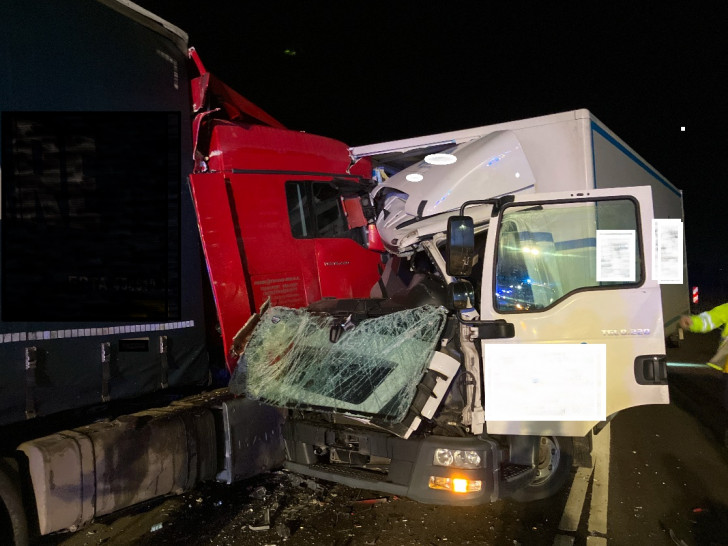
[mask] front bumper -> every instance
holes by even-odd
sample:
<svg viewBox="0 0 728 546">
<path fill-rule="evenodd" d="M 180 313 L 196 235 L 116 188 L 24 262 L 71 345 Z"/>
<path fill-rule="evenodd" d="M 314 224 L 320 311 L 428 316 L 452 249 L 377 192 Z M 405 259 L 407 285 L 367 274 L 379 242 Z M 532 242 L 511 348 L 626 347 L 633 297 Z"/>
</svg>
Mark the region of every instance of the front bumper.
<svg viewBox="0 0 728 546">
<path fill-rule="evenodd" d="M 378 491 L 388 494 L 403 496 L 419 502 L 446 505 L 476 505 L 496 501 L 501 495 L 500 458 L 500 447 L 493 439 L 470 437 L 465 438 L 438 436 L 421 437 L 404 440 L 383 432 L 361 428 L 329 426 L 321 426 L 306 422 L 288 421 L 285 428 L 287 458 L 286 467 L 295 472 L 357 488 Z M 360 467 L 331 463 L 325 460 L 327 450 L 336 449 L 342 445 L 343 437 L 347 446 L 363 457 L 382 457 L 390 460 L 385 472 L 373 472 Z M 477 451 L 481 457 L 481 464 L 478 468 L 464 469 L 434 465 L 434 452 L 439 448 Z M 466 480 L 470 483 L 480 481 L 479 491 L 459 492 L 430 488 L 431 477 Z"/>
</svg>

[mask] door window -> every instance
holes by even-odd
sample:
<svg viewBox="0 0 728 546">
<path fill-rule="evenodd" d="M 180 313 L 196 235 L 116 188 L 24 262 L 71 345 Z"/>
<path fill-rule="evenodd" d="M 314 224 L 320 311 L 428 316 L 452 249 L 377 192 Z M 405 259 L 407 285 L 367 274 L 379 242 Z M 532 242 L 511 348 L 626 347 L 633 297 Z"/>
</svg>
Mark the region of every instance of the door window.
<svg viewBox="0 0 728 546">
<path fill-rule="evenodd" d="M 625 285 L 634 286 L 641 284 L 643 276 L 642 250 L 639 244 L 639 221 L 636 203 L 630 199 L 608 199 L 604 200 L 552 203 L 543 205 L 510 207 L 504 210 L 497 245 L 494 304 L 498 312 L 519 312 L 538 311 L 549 307 L 575 291 Z"/>
<path fill-rule="evenodd" d="M 288 181 L 285 186 L 291 231 L 294 238 L 350 238 L 360 243 L 364 242 L 362 228 L 350 228 L 342 203 L 341 193 L 336 186 L 328 182 L 302 181 Z"/>
</svg>

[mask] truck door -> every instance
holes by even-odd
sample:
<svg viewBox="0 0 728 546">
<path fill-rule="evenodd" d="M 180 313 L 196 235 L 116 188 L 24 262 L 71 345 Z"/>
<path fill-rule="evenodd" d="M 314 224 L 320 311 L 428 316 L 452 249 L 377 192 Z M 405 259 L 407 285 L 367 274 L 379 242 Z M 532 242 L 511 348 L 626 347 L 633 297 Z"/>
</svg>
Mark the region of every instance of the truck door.
<svg viewBox="0 0 728 546">
<path fill-rule="evenodd" d="M 310 268 L 311 285 L 307 291 L 307 304 L 325 297 L 349 298 L 369 296 L 372 287 L 378 280 L 380 255 L 364 248 L 367 242 L 367 222 L 362 212 L 360 195 L 365 194 L 364 185 L 360 183 L 359 195 L 348 194 L 357 183 L 352 179 L 336 177 L 287 176 L 284 185 L 286 196 L 286 214 L 282 231 L 288 239 L 288 244 L 298 250 L 302 267 Z"/>
<path fill-rule="evenodd" d="M 517 196 L 513 202 L 503 206 L 491 223 L 486 246 L 484 267 L 481 300 L 481 320 L 504 320 L 514 325 L 515 337 L 508 339 L 482 339 L 485 420 L 488 433 L 535 435 L 583 436 L 597 423 L 622 410 L 637 405 L 669 402 L 668 396 L 660 286 L 652 277 L 651 229 L 653 214 L 651 191 L 648 187 L 625 188 Z"/>
<path fill-rule="evenodd" d="M 326 176 L 294 172 L 233 170 L 227 173 L 198 173 L 190 176 L 204 250 L 226 351 L 230 348 L 231 340 L 251 315 L 270 297 L 272 305 L 303 307 L 324 297 L 366 297 L 378 278 L 380 255 L 366 248 L 366 220 L 354 214 L 359 197 L 347 197 L 358 183 L 356 177 Z M 227 362 L 231 369 L 235 362 Z"/>
</svg>

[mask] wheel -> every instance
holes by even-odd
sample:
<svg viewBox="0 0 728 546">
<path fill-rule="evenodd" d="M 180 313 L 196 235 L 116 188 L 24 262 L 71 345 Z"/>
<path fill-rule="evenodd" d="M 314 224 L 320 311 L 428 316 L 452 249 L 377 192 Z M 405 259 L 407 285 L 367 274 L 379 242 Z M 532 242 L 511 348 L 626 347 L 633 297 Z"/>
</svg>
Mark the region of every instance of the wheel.
<svg viewBox="0 0 728 546">
<path fill-rule="evenodd" d="M 15 546 L 27 546 L 29 542 L 28 526 L 18 480 L 14 479 L 14 475 L 7 471 L 0 460 L 0 543 L 5 544 L 11 544 Z"/>
<path fill-rule="evenodd" d="M 555 437 L 544 437 L 539 438 L 539 446 L 536 475 L 530 484 L 513 494 L 512 499 L 521 502 L 529 502 L 546 498 L 552 496 L 562 489 L 570 475 L 573 461 L 573 442 L 571 438 Z"/>
</svg>

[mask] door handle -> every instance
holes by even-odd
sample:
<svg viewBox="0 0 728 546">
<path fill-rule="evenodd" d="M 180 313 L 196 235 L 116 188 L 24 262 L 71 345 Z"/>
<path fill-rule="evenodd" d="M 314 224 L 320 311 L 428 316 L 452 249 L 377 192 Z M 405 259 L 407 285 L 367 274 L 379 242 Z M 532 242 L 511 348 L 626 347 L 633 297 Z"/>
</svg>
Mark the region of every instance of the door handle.
<svg viewBox="0 0 728 546">
<path fill-rule="evenodd" d="M 637 357 L 634 362 L 634 368 L 635 378 L 638 384 L 643 385 L 668 385 L 666 355 L 642 355 Z"/>
</svg>

